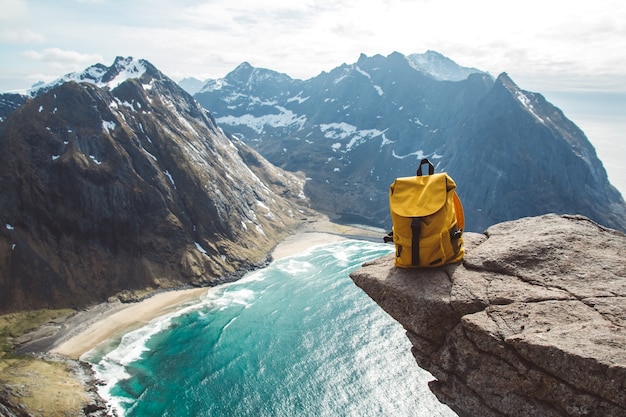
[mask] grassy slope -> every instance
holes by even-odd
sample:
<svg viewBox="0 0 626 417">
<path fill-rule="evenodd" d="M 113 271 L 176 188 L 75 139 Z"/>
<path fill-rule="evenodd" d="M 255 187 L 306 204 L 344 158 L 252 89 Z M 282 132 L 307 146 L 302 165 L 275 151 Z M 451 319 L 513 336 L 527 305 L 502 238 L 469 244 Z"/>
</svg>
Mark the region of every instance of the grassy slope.
<svg viewBox="0 0 626 417">
<path fill-rule="evenodd" d="M 19 406 L 22 410 L 31 415 L 44 417 L 53 416 L 83 416 L 85 407 L 92 403 L 86 384 L 79 376 L 76 362 L 64 360 L 55 361 L 42 359 L 28 355 L 14 355 L 11 351 L 11 341 L 27 332 L 36 328 L 50 321 L 64 317 L 73 312 L 72 310 L 37 310 L 37 311 L 14 313 L 0 316 L 0 400 L 14 409 Z"/>
</svg>

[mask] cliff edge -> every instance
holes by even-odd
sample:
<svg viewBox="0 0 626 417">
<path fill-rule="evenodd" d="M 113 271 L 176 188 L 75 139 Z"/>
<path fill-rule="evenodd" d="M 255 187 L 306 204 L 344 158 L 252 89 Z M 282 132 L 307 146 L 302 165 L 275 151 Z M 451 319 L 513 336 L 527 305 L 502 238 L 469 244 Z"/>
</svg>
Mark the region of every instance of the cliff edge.
<svg viewBox="0 0 626 417">
<path fill-rule="evenodd" d="M 484 234 L 469 233 L 465 235 L 466 254 L 463 262 L 435 269 L 399 269 L 394 267 L 392 254 L 367 263 L 350 275 L 354 282 L 406 329 L 417 363 L 436 378 L 429 385 L 438 398 L 462 416 L 626 416 L 626 234 L 602 227 L 582 216 L 561 216 L 552 214 L 502 223 L 490 227 Z"/>
</svg>

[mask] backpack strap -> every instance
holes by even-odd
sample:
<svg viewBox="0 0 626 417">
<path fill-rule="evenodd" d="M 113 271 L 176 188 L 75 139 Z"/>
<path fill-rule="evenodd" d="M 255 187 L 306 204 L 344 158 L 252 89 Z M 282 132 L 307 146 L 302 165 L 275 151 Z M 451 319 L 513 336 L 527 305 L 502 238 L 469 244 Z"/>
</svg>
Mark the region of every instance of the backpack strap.
<svg viewBox="0 0 626 417">
<path fill-rule="evenodd" d="M 419 243 L 421 231 L 421 217 L 414 217 L 411 222 L 412 240 L 412 266 L 418 266 L 420 261 L 419 256 Z"/>
<path fill-rule="evenodd" d="M 433 175 L 434 173 L 434 166 L 427 158 L 423 158 L 425 159 L 422 159 L 418 167 L 416 175 L 419 176 L 425 175 L 423 173 L 423 166 L 427 166 L 428 168 L 428 174 L 426 175 Z"/>
<path fill-rule="evenodd" d="M 454 192 L 453 197 L 455 211 L 456 215 L 457 227 L 463 231 L 464 231 L 465 227 L 464 224 L 464 213 L 462 204 L 456 192 Z"/>
</svg>

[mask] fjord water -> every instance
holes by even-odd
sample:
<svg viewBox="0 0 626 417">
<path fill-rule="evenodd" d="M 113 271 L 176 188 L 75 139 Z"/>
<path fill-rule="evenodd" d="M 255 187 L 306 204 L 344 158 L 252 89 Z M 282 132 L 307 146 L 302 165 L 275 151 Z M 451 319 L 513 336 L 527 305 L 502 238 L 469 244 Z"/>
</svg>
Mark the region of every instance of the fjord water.
<svg viewBox="0 0 626 417">
<path fill-rule="evenodd" d="M 403 329 L 350 280 L 349 274 L 364 262 L 390 253 L 390 246 L 365 241 L 347 240 L 318 247 L 301 254 L 272 262 L 268 267 L 251 273 L 237 282 L 210 289 L 202 300 L 153 321 L 143 328 L 125 335 L 117 347 L 109 352 L 96 349 L 85 356 L 93 365 L 98 377 L 107 383 L 99 391 L 121 416 L 455 416 L 451 410 L 438 402 L 426 385 L 432 377 L 416 365 Z"/>
</svg>

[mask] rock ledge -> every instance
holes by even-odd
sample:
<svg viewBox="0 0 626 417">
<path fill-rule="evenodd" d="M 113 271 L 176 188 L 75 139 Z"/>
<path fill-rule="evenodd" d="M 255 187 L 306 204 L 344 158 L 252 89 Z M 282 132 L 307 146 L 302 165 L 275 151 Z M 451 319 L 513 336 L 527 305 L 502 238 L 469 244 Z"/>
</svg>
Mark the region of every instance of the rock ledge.
<svg viewBox="0 0 626 417">
<path fill-rule="evenodd" d="M 466 256 L 462 263 L 435 269 L 404 270 L 393 267 L 393 254 L 370 262 L 350 275 L 353 281 L 405 328 L 413 345 L 412 352 L 421 367 L 431 372 L 436 379 L 430 383 L 431 390 L 461 416 L 625 416 L 626 409 L 626 234 L 599 226 L 585 217 L 549 215 L 502 223 L 491 227 L 483 234 L 468 233 L 465 238 Z"/>
</svg>

